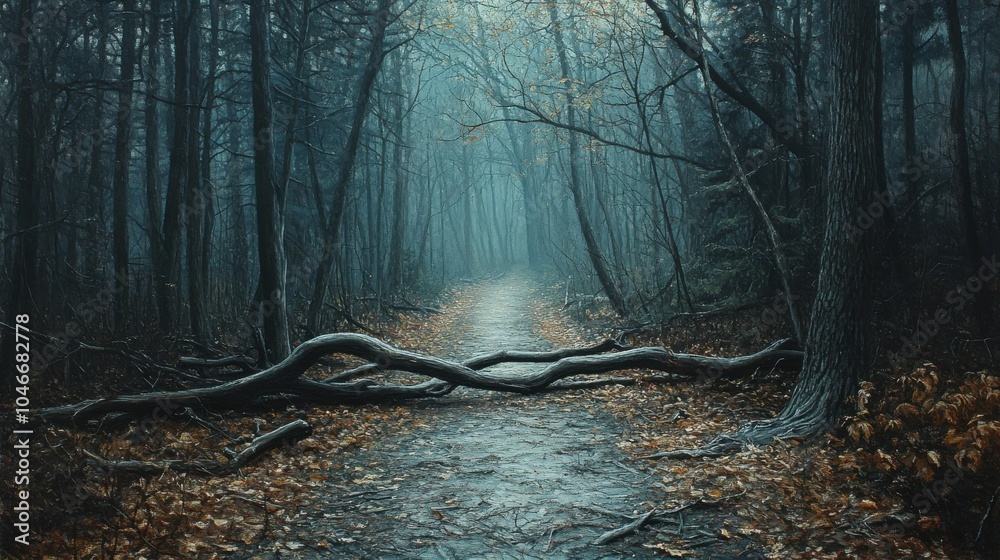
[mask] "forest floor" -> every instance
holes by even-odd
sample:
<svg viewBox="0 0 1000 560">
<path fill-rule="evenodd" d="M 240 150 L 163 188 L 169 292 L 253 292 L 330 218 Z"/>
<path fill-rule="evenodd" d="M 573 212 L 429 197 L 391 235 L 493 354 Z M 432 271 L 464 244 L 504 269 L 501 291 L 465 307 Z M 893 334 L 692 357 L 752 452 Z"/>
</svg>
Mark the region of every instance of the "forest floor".
<svg viewBox="0 0 1000 560">
<path fill-rule="evenodd" d="M 374 558 L 707 558 L 975 558 L 951 545 L 941 526 L 946 510 L 936 502 L 919 520 L 905 517 L 908 488 L 901 489 L 875 467 L 883 453 L 831 435 L 807 442 L 787 441 L 714 459 L 685 461 L 649 460 L 642 456 L 660 451 L 695 447 L 749 419 L 771 417 L 787 398 L 795 377 L 762 371 L 746 380 L 672 385 L 652 382 L 639 370 L 634 385 L 520 396 L 460 388 L 444 398 L 379 405 L 314 407 L 290 406 L 285 410 L 214 418 L 216 429 L 204 429 L 188 421 L 167 421 L 142 438 L 57 432 L 70 443 L 110 458 L 217 458 L 225 444 L 221 431 L 235 435 L 272 428 L 298 416 L 314 427 L 312 436 L 289 448 L 279 449 L 234 476 L 207 478 L 171 473 L 138 482 L 112 477 L 91 490 L 94 495 L 43 545 L 46 553 L 64 557 L 180 557 L 253 559 Z M 530 274 L 515 271 L 484 283 L 464 285 L 452 293 L 433 316 L 402 315 L 385 339 L 392 344 L 456 359 L 502 349 L 543 349 L 581 345 L 608 337 L 599 317 L 579 324 L 561 309 L 561 295 Z M 716 355 L 737 355 L 765 347 L 772 334 L 733 323 L 710 338 L 695 327 L 679 334 L 669 343 L 679 350 Z M 603 546 L 592 543 L 605 532 L 623 526 L 655 509 L 650 523 Z M 539 364 L 504 364 L 495 371 L 515 373 Z M 931 471 L 930 486 L 945 475 L 945 467 Z M 636 344 L 666 344 L 652 335 Z M 391 373 L 381 376 L 398 382 L 411 377 Z"/>
</svg>

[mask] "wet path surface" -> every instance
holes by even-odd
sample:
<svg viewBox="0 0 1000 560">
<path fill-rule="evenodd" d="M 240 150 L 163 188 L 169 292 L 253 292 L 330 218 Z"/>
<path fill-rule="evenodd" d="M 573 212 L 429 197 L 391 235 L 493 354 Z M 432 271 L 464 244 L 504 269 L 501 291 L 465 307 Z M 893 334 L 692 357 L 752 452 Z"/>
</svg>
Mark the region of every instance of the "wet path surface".
<svg viewBox="0 0 1000 560">
<path fill-rule="evenodd" d="M 324 512 L 335 558 L 521 558 L 582 559 L 656 557 L 633 540 L 601 547 L 589 544 L 601 533 L 624 524 L 651 506 L 641 503 L 648 496 L 647 477 L 625 465 L 625 458 L 615 446 L 616 428 L 613 419 L 581 401 L 553 395 L 526 397 L 462 389 L 444 400 L 413 404 L 418 429 L 384 442 L 357 457 L 355 463 L 365 465 L 346 500 L 342 489 L 334 490 Z M 502 348 L 546 349 L 551 347 L 533 332 L 529 306 L 534 300 L 530 282 L 522 277 L 510 275 L 495 281 L 478 295 L 466 318 L 464 341 L 453 357 L 465 357 Z M 514 373 L 539 365 L 497 365 L 497 372 Z M 331 557 L 329 551 L 314 557 Z"/>
</svg>

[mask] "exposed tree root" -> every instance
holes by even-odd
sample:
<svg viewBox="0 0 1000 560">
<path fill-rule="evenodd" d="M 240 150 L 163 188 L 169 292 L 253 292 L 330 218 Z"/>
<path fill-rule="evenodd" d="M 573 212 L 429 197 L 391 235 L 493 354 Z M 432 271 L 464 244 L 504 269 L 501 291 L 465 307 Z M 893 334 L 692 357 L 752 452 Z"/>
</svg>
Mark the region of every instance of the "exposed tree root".
<svg viewBox="0 0 1000 560">
<path fill-rule="evenodd" d="M 572 376 L 598 374 L 627 369 L 653 369 L 693 379 L 727 377 L 751 373 L 759 368 L 797 368 L 801 366 L 802 352 L 787 349 L 789 340 L 780 341 L 755 354 L 731 358 L 723 358 L 677 353 L 658 347 L 635 348 L 610 354 L 596 354 L 622 347 L 612 340 L 586 348 L 540 352 L 502 351 L 473 358 L 464 363 L 457 363 L 427 355 L 398 349 L 375 338 L 353 333 L 322 335 L 301 344 L 281 363 L 246 377 L 209 387 L 118 396 L 38 410 L 38 417 L 51 422 L 80 422 L 115 413 L 143 415 L 158 407 L 207 407 L 237 409 L 256 398 L 287 393 L 309 401 L 325 403 L 351 403 L 442 396 L 458 385 L 479 389 L 526 394 L 541 392 L 555 382 Z M 389 385 L 367 380 L 350 383 L 326 383 L 301 379 L 302 374 L 326 355 L 335 353 L 353 355 L 377 364 L 379 369 L 403 371 L 436 379 L 415 385 Z M 480 371 L 490 366 L 512 361 L 523 362 L 555 361 L 540 371 L 512 376 Z"/>
<path fill-rule="evenodd" d="M 640 457 L 647 459 L 693 459 L 717 457 L 731 454 L 751 445 L 757 446 L 768 445 L 778 440 L 809 438 L 826 432 L 836 427 L 836 420 L 816 414 L 803 413 L 788 417 L 782 414 L 770 419 L 749 422 L 732 434 L 719 435 L 701 448 L 666 451 Z"/>
</svg>

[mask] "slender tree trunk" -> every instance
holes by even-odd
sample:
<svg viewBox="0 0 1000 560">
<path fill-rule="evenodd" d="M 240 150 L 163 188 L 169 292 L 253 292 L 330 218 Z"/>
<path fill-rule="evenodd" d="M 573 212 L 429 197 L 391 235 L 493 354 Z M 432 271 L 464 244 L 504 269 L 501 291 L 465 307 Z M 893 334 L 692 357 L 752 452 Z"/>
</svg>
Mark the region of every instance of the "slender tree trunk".
<svg viewBox="0 0 1000 560">
<path fill-rule="evenodd" d="M 471 276 L 474 268 L 474 262 L 476 255 L 473 239 L 471 201 L 473 184 L 471 174 L 469 148 L 468 141 L 463 141 L 462 147 L 461 162 L 463 191 L 460 195 L 462 202 L 462 218 L 461 222 L 462 230 L 461 236 L 462 240 L 462 271 L 467 276 Z"/>
<path fill-rule="evenodd" d="M 162 15 L 160 8 L 160 0 L 150 0 L 150 13 L 147 37 L 148 49 L 146 68 L 145 123 L 145 191 L 147 215 L 147 228 L 153 272 L 153 289 L 162 324 L 163 310 L 169 308 L 169 294 L 166 284 L 160 280 L 166 275 L 161 256 L 163 241 L 161 231 L 161 221 L 163 216 L 160 198 L 160 178 L 159 161 L 160 147 L 159 112 L 156 98 L 161 80 L 159 45 L 160 37 L 160 19 Z"/>
<path fill-rule="evenodd" d="M 308 312 L 307 323 L 309 332 L 319 332 L 323 308 L 333 263 L 340 250 L 343 217 L 347 202 L 347 193 L 359 147 L 365 119 L 367 115 L 372 89 L 384 56 L 383 48 L 385 33 L 392 16 L 390 8 L 395 0 L 379 0 L 372 27 L 372 39 L 368 59 L 358 87 L 358 94 L 355 100 L 351 127 L 345 145 L 344 154 L 334 187 L 333 197 L 327 225 L 326 239 Z"/>
<path fill-rule="evenodd" d="M 123 0 L 123 26 L 119 99 L 116 120 L 115 164 L 113 182 L 113 250 L 115 294 L 115 332 L 120 336 L 124 333 L 129 314 L 129 256 L 128 251 L 129 239 L 127 219 L 129 179 L 129 166 L 131 146 L 131 128 L 132 96 L 135 62 L 137 16 L 135 0 Z"/>
<path fill-rule="evenodd" d="M 277 199 L 277 180 L 274 168 L 273 125 L 270 74 L 269 26 L 270 0 L 261 0 L 250 3 L 250 32 L 254 147 L 254 175 L 258 239 L 259 281 L 253 308 L 263 326 L 264 343 L 268 361 L 275 363 L 287 357 L 290 352 L 290 337 L 286 311 L 285 268 L 281 219 L 278 209 L 282 206 Z"/>
<path fill-rule="evenodd" d="M 209 155 L 201 152 L 202 145 L 199 141 L 199 131 L 201 127 L 201 106 L 207 98 L 202 90 L 201 41 L 201 11 L 200 0 L 196 0 L 191 6 L 189 53 L 189 98 L 192 104 L 187 113 L 188 121 L 185 128 L 188 138 L 186 147 L 189 155 L 184 163 L 186 175 L 185 185 L 186 205 L 182 218 L 186 229 L 186 262 L 189 314 L 192 333 L 195 340 L 205 343 L 211 339 L 207 308 L 206 285 L 203 273 L 203 255 L 206 241 L 203 237 L 204 215 L 207 210 L 206 203 L 211 194 L 202 186 L 211 186 L 203 183 L 203 159 Z"/>
<path fill-rule="evenodd" d="M 407 217 L 406 209 L 407 176 L 410 171 L 406 161 L 409 149 L 404 120 L 404 103 L 406 99 L 403 87 L 403 63 L 402 56 L 398 54 L 394 67 L 393 81 L 394 85 L 393 119 L 395 140 L 393 152 L 394 176 L 392 195 L 392 217 L 390 228 L 388 263 L 388 287 L 391 294 L 402 288 L 403 282 L 404 231 Z"/>
<path fill-rule="evenodd" d="M 960 195 L 960 211 L 965 237 L 966 250 L 970 265 L 970 273 L 974 275 L 981 264 L 980 259 L 991 257 L 985 253 L 976 218 L 966 118 L 967 65 L 963 40 L 963 36 L 957 0 L 946 0 L 945 9 L 947 18 L 948 38 L 953 64 L 953 83 L 950 116 L 951 131 L 954 137 L 955 163 L 955 176 Z M 992 333 L 996 320 L 993 311 L 994 298 L 990 284 L 984 281 L 984 286 L 978 297 L 979 301 L 976 308 L 979 327 L 984 336 Z"/>
<path fill-rule="evenodd" d="M 578 139 L 575 133 L 568 133 L 570 178 L 569 184 L 581 230 L 590 260 L 599 281 L 613 309 L 620 315 L 627 317 L 631 315 L 614 278 L 608 268 L 607 262 L 600 248 L 586 209 L 587 201 L 582 190 L 582 183 Z M 574 95 L 574 86 L 561 29 L 562 25 L 555 0 L 548 0 L 550 21 L 563 79 L 566 85 L 566 101 L 567 123 L 570 128 L 576 127 L 576 111 Z"/>
<path fill-rule="evenodd" d="M 212 251 L 212 240 L 216 218 L 215 203 L 217 192 L 212 175 L 213 149 L 212 135 L 216 97 L 216 82 L 218 78 L 218 68 L 220 9 L 218 0 L 209 0 L 210 34 L 208 73 L 204 94 L 205 104 L 202 122 L 201 179 L 200 183 L 203 194 L 202 230 L 201 271 L 200 276 L 207 290 L 213 283 L 210 276 Z M 206 324 L 209 339 L 212 338 L 212 322 L 207 319 Z M 206 292 L 208 302 L 217 298 Z"/>
<path fill-rule="evenodd" d="M 166 333 L 174 327 L 174 306 L 181 292 L 178 288 L 178 255 L 181 241 L 182 209 L 187 174 L 186 161 L 189 155 L 188 144 L 190 136 L 187 131 L 189 123 L 189 72 L 188 68 L 190 21 L 191 17 L 190 0 L 176 0 L 174 32 L 174 89 L 173 126 L 166 198 L 163 221 L 163 244 L 161 253 L 153 255 L 157 270 L 157 281 L 164 293 L 163 304 L 159 310 L 159 328 Z"/>
<path fill-rule="evenodd" d="M 705 89 L 715 127 L 729 157 L 732 171 L 754 206 L 764 224 L 783 286 L 786 303 L 796 338 L 800 342 L 805 340 L 805 333 L 799 317 L 798 307 L 791 289 L 791 273 L 784 252 L 781 239 L 773 222 L 756 192 L 752 187 L 721 120 L 717 104 L 712 91 L 707 57 L 703 54 L 698 57 Z M 699 47 L 703 46 L 703 29 L 699 20 L 697 26 Z M 697 0 L 695 0 L 695 11 L 698 12 Z M 877 123 L 881 124 L 880 117 Z"/>
<path fill-rule="evenodd" d="M 83 256 L 85 274 L 97 277 L 104 277 L 103 247 L 106 240 L 103 204 L 107 178 L 104 158 L 105 130 L 105 92 L 98 90 L 94 92 L 95 106 L 92 118 L 91 130 L 83 140 L 90 142 L 90 155 L 87 183 L 87 195 L 85 209 L 87 242 Z M 108 58 L 106 45 L 108 33 L 105 27 L 107 8 L 102 6 L 97 9 L 101 20 L 97 26 L 98 38 L 96 48 L 96 55 L 98 59 L 98 79 L 107 79 L 106 62 Z"/>
</svg>

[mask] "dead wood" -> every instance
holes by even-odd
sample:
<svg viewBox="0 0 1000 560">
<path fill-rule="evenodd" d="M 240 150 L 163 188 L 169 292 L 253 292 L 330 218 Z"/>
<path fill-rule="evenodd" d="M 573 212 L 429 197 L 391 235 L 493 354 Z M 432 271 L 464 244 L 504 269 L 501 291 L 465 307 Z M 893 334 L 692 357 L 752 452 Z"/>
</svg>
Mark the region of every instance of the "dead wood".
<svg viewBox="0 0 1000 560">
<path fill-rule="evenodd" d="M 637 531 L 645 525 L 656 512 L 655 508 L 646 513 L 632 522 L 613 530 L 606 532 L 593 541 L 593 545 L 601 546 L 614 541 L 630 533 Z"/>
<path fill-rule="evenodd" d="M 452 390 L 448 385 L 459 385 L 478 389 L 525 394 L 538 393 L 555 382 L 573 376 L 598 374 L 631 369 L 654 369 L 694 379 L 736 376 L 754 372 L 759 368 L 797 368 L 801 366 L 802 352 L 786 349 L 789 340 L 779 341 L 753 355 L 725 358 L 677 353 L 658 347 L 636 348 L 610 354 L 580 355 L 594 352 L 598 349 L 620 347 L 613 341 L 582 349 L 565 349 L 547 352 L 501 351 L 470 359 L 466 365 L 419 353 L 399 349 L 372 337 L 354 333 L 338 333 L 316 337 L 298 346 L 285 360 L 260 372 L 218 385 L 177 391 L 161 391 L 96 399 L 69 405 L 40 409 L 37 416 L 51 422 L 81 422 L 114 413 L 145 415 L 157 408 L 207 407 L 237 409 L 258 397 L 290 393 L 306 400 L 327 403 L 349 403 L 440 396 Z M 301 379 L 303 373 L 327 354 L 347 354 L 373 362 L 382 369 L 409 372 L 438 380 L 411 386 L 380 384 L 370 380 L 351 383 L 324 383 Z M 479 370 L 504 362 L 534 362 L 557 359 L 540 371 L 516 375 L 505 375 Z"/>
<path fill-rule="evenodd" d="M 269 451 L 283 445 L 289 445 L 307 437 L 311 434 L 311 428 L 304 420 L 298 419 L 252 440 L 241 452 L 233 454 L 228 461 L 181 460 L 151 461 L 126 460 L 122 461 L 108 460 L 90 452 L 86 452 L 91 462 L 106 474 L 129 474 L 143 476 L 153 476 L 168 471 L 214 476 L 229 474 L 247 466 Z"/>
</svg>

